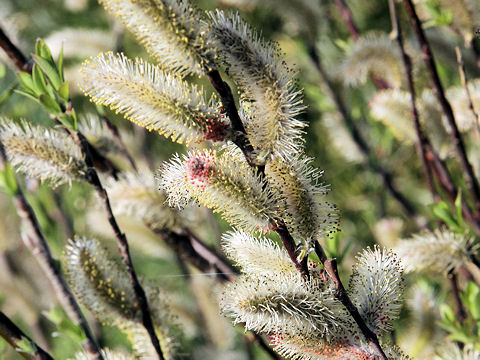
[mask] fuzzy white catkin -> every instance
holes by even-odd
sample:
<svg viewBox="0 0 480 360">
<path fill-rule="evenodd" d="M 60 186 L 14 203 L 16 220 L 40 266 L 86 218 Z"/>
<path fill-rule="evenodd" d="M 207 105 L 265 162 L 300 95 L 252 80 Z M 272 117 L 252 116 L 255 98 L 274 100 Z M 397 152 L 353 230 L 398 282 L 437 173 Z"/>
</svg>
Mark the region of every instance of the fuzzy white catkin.
<svg viewBox="0 0 480 360">
<path fill-rule="evenodd" d="M 397 88 L 402 84 L 403 74 L 403 66 L 401 62 L 401 57 L 397 46 L 387 34 L 378 32 L 372 32 L 361 36 L 354 44 L 350 53 L 345 58 L 338 72 L 346 83 L 350 85 L 356 85 L 363 84 L 367 81 L 369 74 L 385 80 L 392 86 Z"/>
<path fill-rule="evenodd" d="M 400 241 L 394 250 L 400 257 L 405 264 L 407 271 L 422 271 L 443 274 L 464 264 L 470 261 L 470 256 L 474 254 L 478 248 L 478 244 L 476 244 L 470 238 L 450 232 L 446 230 L 437 230 L 433 232 L 425 232 L 421 234 L 416 234 L 411 238 Z"/>
<path fill-rule="evenodd" d="M 212 36 L 226 66 L 228 74 L 234 79 L 240 90 L 240 99 L 242 106 L 241 114 L 245 123 L 248 138 L 261 157 L 267 156 L 272 153 L 288 158 L 298 152 L 303 146 L 302 134 L 305 123 L 296 118 L 304 108 L 302 104 L 302 92 L 296 89 L 294 78 L 294 74 L 279 57 L 278 51 L 274 45 L 265 41 L 242 20 L 237 14 L 227 15 L 218 10 L 209 14 L 212 22 Z"/>
<path fill-rule="evenodd" d="M 6 150 L 9 159 L 13 166 L 17 167 L 17 170 L 23 173 L 29 177 L 38 179 L 41 181 L 48 181 L 49 185 L 54 188 L 62 184 L 84 179 L 86 168 L 80 148 L 75 143 L 65 132 L 54 129 L 48 129 L 38 126 L 32 126 L 28 122 L 24 121 L 17 123 L 9 119 L 4 118 L 0 120 L 0 138 Z"/>
<path fill-rule="evenodd" d="M 84 238 L 70 239 L 64 254 L 67 280 L 81 303 L 89 309 L 100 321 L 109 323 L 119 328 L 129 336 L 133 347 L 137 355 L 146 360 L 155 357 L 155 352 L 148 335 L 142 324 L 141 316 L 135 294 L 128 278 L 127 271 L 111 259 L 110 255 L 96 240 Z M 163 352 L 166 359 L 172 359 L 175 351 L 175 344 L 171 336 L 174 327 L 171 319 L 167 304 L 161 299 L 159 292 L 149 288 L 145 288 L 151 311 L 153 323 Z"/>
<path fill-rule="evenodd" d="M 143 169 L 138 173 L 133 173 L 129 172 L 121 175 L 120 179 L 109 178 L 106 182 L 106 187 L 114 213 L 131 217 L 145 224 L 152 228 L 159 229 L 167 228 L 172 230 L 180 221 L 179 215 L 175 210 L 167 206 L 166 201 L 166 197 L 162 192 L 158 190 L 154 180 L 154 175 L 147 169 Z"/>
<path fill-rule="evenodd" d="M 102 357 L 103 355 L 104 360 L 135 360 L 136 358 L 134 355 L 126 354 L 122 352 L 106 349 L 102 349 L 101 351 Z M 71 360 L 89 360 L 90 358 L 89 354 L 88 354 L 84 352 L 80 352 L 76 354 L 75 353 L 75 358 Z"/>
<path fill-rule="evenodd" d="M 247 274 L 253 277 L 272 274 L 291 274 L 297 271 L 293 263 L 284 249 L 281 248 L 271 240 L 263 237 L 256 237 L 239 230 L 225 233 L 222 238 L 222 246 L 226 255 L 236 264 L 240 266 L 243 273 Z"/>
<path fill-rule="evenodd" d="M 334 231 L 338 223 L 338 215 L 335 206 L 324 200 L 329 189 L 328 185 L 324 185 L 320 180 L 322 172 L 311 166 L 312 159 L 300 154 L 287 161 L 280 157 L 273 157 L 266 162 L 265 174 L 270 186 L 278 195 L 282 218 L 292 233 L 294 237 L 303 240 L 307 250 L 313 248 L 314 242 Z"/>
<path fill-rule="evenodd" d="M 220 106 L 213 97 L 207 100 L 202 89 L 183 80 L 177 76 L 166 72 L 157 66 L 151 64 L 140 59 L 130 60 L 122 54 L 109 53 L 101 54 L 85 63 L 82 69 L 83 81 L 80 85 L 82 89 L 95 103 L 107 106 L 116 111 L 124 114 L 127 119 L 151 131 L 156 131 L 174 141 L 181 142 L 198 142 L 206 140 L 221 141 L 226 139 L 229 125 L 228 121 L 220 112 Z"/>
<path fill-rule="evenodd" d="M 331 290 L 320 290 L 318 286 L 303 280 L 298 272 L 287 274 L 274 274 L 267 276 L 244 276 L 234 282 L 227 285 L 224 290 L 221 302 L 221 306 L 225 314 L 233 318 L 235 323 L 245 323 L 245 328 L 260 332 L 271 333 L 277 332 L 294 336 L 312 337 L 319 336 L 323 338 L 341 341 L 351 336 L 354 328 L 351 322 L 349 315 L 341 303 L 335 299 Z"/>
<path fill-rule="evenodd" d="M 186 0 L 99 0 L 105 9 L 114 15 L 134 34 L 137 39 L 157 61 L 161 63 L 162 67 L 175 73 L 184 75 L 193 74 L 201 75 L 214 67 L 213 60 L 214 53 L 211 43 L 207 36 L 208 30 L 208 24 L 201 18 L 201 13 L 197 10 Z"/>
<path fill-rule="evenodd" d="M 399 258 L 392 252 L 375 246 L 374 250 L 370 249 L 364 250 L 361 255 L 357 257 L 357 262 L 353 268 L 353 273 L 350 280 L 349 292 L 351 295 L 352 302 L 356 305 L 360 314 L 370 329 L 378 335 L 393 329 L 392 321 L 398 318 L 402 304 L 402 296 L 404 288 L 403 270 Z"/>
<path fill-rule="evenodd" d="M 232 156 L 231 152 L 204 151 L 185 155 L 181 159 L 177 156 L 170 161 L 163 164 L 159 172 L 160 186 L 166 193 L 170 204 L 174 205 L 183 206 L 191 199 L 195 199 L 199 203 L 220 213 L 229 223 L 246 231 L 267 231 L 270 227 L 270 220 L 276 216 L 276 203 L 264 180 L 248 164 L 245 159 L 237 156 Z"/>
</svg>

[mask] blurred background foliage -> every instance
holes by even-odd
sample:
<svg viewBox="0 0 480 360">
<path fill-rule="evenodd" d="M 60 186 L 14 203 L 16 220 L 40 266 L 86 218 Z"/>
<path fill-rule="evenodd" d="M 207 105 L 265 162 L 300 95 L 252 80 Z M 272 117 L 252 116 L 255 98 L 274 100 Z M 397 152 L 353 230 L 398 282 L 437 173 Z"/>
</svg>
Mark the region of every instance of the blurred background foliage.
<svg viewBox="0 0 480 360">
<path fill-rule="evenodd" d="M 436 221 L 427 206 L 432 202 L 414 146 L 395 133 L 395 124 L 373 118 L 369 104 L 378 92 L 374 79 L 395 79 L 395 62 L 362 80 L 359 73 L 363 71 L 360 56 L 353 37 L 349 33 L 334 1 L 301 0 L 201 0 L 196 3 L 201 9 L 228 8 L 236 10 L 266 38 L 278 42 L 279 50 L 298 71 L 298 83 L 305 91 L 305 104 L 309 107 L 301 116 L 309 125 L 305 135 L 307 154 L 315 159 L 313 164 L 324 171 L 324 182 L 332 185 L 329 200 L 336 204 L 341 214 L 340 233 L 328 241 L 327 248 L 332 255 L 342 259 L 341 267 L 349 269 L 354 255 L 362 248 L 378 243 L 388 246 Z M 44 38 L 56 56 L 64 40 L 66 76 L 71 85 L 72 100 L 77 113 L 104 112 L 121 130 L 126 143 L 133 156 L 154 171 L 174 152 L 183 151 L 182 147 L 132 124 L 107 110 L 94 107 L 77 89 L 79 65 L 87 58 L 108 50 L 121 51 L 130 57 L 148 57 L 143 48 L 93 0 L 1 0 L 0 5 L 0 25 L 27 55 L 33 53 L 36 38 Z M 147 230 L 136 226 L 126 217 L 120 221 L 132 242 L 134 264 L 145 279 L 159 283 L 171 293 L 172 303 L 179 306 L 175 311 L 187 335 L 181 344 L 180 358 L 215 359 L 246 359 L 252 350 L 259 359 L 266 357 L 261 350 L 244 343 L 241 336 L 242 329 L 235 330 L 219 315 L 213 300 L 214 280 L 189 269 L 190 276 L 184 275 L 185 265 Z M 80 348 L 73 328 L 55 302 L 50 286 L 20 239 L 15 209 L 8 197 L 0 195 L 0 304 L 3 311 L 9 314 L 43 346 L 47 347 L 59 359 L 67 358 Z M 462 49 L 468 78 L 474 79 L 480 76 L 475 47 L 479 44 L 472 31 L 480 17 L 472 9 L 480 7 L 479 1 L 416 0 L 417 5 L 433 47 L 442 81 L 446 88 L 460 85 L 454 48 L 458 45 Z M 29 197 L 56 257 L 60 258 L 70 232 L 57 208 L 63 207 L 77 234 L 100 234 L 108 240 L 108 229 L 91 208 L 90 188 L 82 184 L 64 185 L 54 191 L 32 180 L 26 180 Z M 441 315 L 434 306 L 444 300 L 449 303 L 449 293 L 442 284 L 446 279 L 420 276 L 409 281 L 415 284 L 408 293 L 404 316 L 399 320 L 395 335 L 400 346 L 413 355 L 426 354 L 443 335 L 436 323 Z M 0 115 L 16 119 L 25 118 L 32 122 L 53 126 L 52 120 L 37 104 L 10 90 L 17 85 L 15 72 L 0 50 Z M 391 28 L 387 1 L 349 0 L 347 4 L 351 10 L 360 35 L 374 31 L 388 38 Z M 371 151 L 369 160 L 350 136 L 309 53 L 311 47 L 316 50 L 326 72 Z M 215 246 L 221 233 L 229 226 L 205 209 L 199 209 L 199 219 L 192 228 L 207 242 Z M 417 93 L 430 86 L 405 12 L 400 11 L 409 51 L 414 58 Z M 129 347 L 124 335 L 111 327 L 92 322 L 102 345 L 110 347 Z M 378 172 L 372 169 L 372 164 L 391 173 L 391 181 L 413 207 L 409 214 L 392 196 Z M 480 156 L 475 155 L 478 130 L 472 129 L 466 136 L 473 155 L 472 161 L 475 168 L 480 169 Z M 0 339 L 0 359 L 20 358 Z M 459 173 L 459 167 L 447 152 L 446 158 L 454 176 Z M 404 85 L 403 70 L 400 66 L 399 85 Z M 116 247 L 106 240 L 107 246 Z M 349 272 L 342 271 L 346 279 Z"/>
</svg>

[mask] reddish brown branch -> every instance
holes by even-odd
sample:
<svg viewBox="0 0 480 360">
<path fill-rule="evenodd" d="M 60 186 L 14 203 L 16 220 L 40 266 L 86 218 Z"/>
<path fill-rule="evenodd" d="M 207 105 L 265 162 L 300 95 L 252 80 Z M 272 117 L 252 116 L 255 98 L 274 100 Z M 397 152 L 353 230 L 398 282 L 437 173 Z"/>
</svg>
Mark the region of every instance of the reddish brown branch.
<svg viewBox="0 0 480 360">
<path fill-rule="evenodd" d="M 43 234 L 35 214 L 33 210 L 27 201 L 21 189 L 19 187 L 14 197 L 18 214 L 27 229 L 23 235 L 23 239 L 25 244 L 33 254 L 41 266 L 52 285 L 59 300 L 72 320 L 80 326 L 84 332 L 86 337 L 86 342 L 84 346 L 91 360 L 103 360 L 100 350 L 89 327 L 88 323 L 82 313 L 80 308 L 73 295 L 56 265 L 46 239 Z M 0 140 L 0 168 L 4 170 L 8 162 L 3 145 Z"/>
<path fill-rule="evenodd" d="M 50 355 L 38 345 L 19 328 L 2 312 L 0 312 L 0 336 L 16 350 L 24 359 L 31 360 L 53 360 L 53 357 Z M 27 353 L 21 350 L 20 343 L 27 341 L 33 348 L 34 352 L 32 353 Z"/>
<path fill-rule="evenodd" d="M 85 162 L 87 166 L 87 173 L 86 177 L 88 182 L 92 185 L 103 204 L 110 225 L 115 235 L 121 259 L 127 270 L 130 282 L 135 293 L 139 308 L 142 315 L 142 323 L 148 333 L 153 346 L 160 360 L 164 359 L 163 353 L 157 336 L 155 330 L 147 298 L 145 292 L 138 279 L 132 262 L 127 239 L 125 235 L 120 228 L 113 213 L 108 195 L 102 184 L 94 167 L 92 158 L 89 149 L 87 139 L 79 132 L 72 132 L 72 136 L 79 146 L 84 156 Z"/>
<path fill-rule="evenodd" d="M 375 351 L 379 355 L 380 359 L 384 360 L 388 359 L 382 349 L 376 335 L 368 327 L 356 307 L 351 301 L 340 279 L 338 272 L 336 259 L 326 259 L 323 263 L 324 267 L 334 284 L 335 292 L 335 296 L 345 307 L 351 315 L 359 327 L 367 342 Z M 320 258 L 323 254 L 317 254 Z"/>
<path fill-rule="evenodd" d="M 342 0 L 334 0 L 335 4 L 340 13 L 341 16 L 349 32 L 349 33 L 355 41 L 357 41 L 359 37 L 359 32 L 357 27 L 353 18 L 353 15 L 346 3 Z"/>
<path fill-rule="evenodd" d="M 404 67 L 407 84 L 410 95 L 411 108 L 412 118 L 417 136 L 416 146 L 418 155 L 420 158 L 426 182 L 431 194 L 433 201 L 438 201 L 439 199 L 438 195 L 435 190 L 431 170 L 426 157 L 427 149 L 433 150 L 428 139 L 423 130 L 420 120 L 420 116 L 416 104 L 416 96 L 413 78 L 412 62 L 410 57 L 405 50 L 402 35 L 402 30 L 399 21 L 394 0 L 389 0 L 389 4 L 392 26 L 392 32 L 398 44 L 399 49 L 401 53 Z"/>
<path fill-rule="evenodd" d="M 410 0 L 403 0 L 418 41 L 422 49 L 424 61 L 429 72 L 433 88 L 451 129 L 451 134 L 458 158 L 465 176 L 465 181 L 472 197 L 476 213 L 480 212 L 480 187 L 475 175 L 472 167 L 468 159 L 465 146 L 457 125 L 452 108 L 446 96 L 437 71 L 434 57 L 428 41 L 426 37 L 412 1 Z"/>
<path fill-rule="evenodd" d="M 453 270 L 448 273 L 448 279 L 449 279 L 452 290 L 452 295 L 453 295 L 456 307 L 456 312 L 457 318 L 460 323 L 462 323 L 466 320 L 467 316 L 466 311 L 460 296 L 460 290 L 458 286 L 458 281 L 457 276 L 454 272 Z"/>
</svg>

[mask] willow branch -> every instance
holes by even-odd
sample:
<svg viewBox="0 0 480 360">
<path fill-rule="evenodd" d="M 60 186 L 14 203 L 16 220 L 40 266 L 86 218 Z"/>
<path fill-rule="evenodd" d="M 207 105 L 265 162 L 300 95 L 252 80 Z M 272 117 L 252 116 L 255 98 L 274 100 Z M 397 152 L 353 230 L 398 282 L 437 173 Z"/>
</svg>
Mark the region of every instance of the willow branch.
<svg viewBox="0 0 480 360">
<path fill-rule="evenodd" d="M 355 306 L 350 299 L 339 277 L 336 259 L 326 259 L 323 264 L 327 273 L 334 283 L 335 297 L 343 304 L 357 324 L 370 347 L 379 355 L 380 359 L 384 360 L 388 359 L 382 349 L 376 335 L 368 327 Z M 317 255 L 321 258 L 322 253 Z"/>
<path fill-rule="evenodd" d="M 95 340 L 87 322 L 73 294 L 69 288 L 56 265 L 45 237 L 42 232 L 35 214 L 33 210 L 27 201 L 21 189 L 17 185 L 18 189 L 14 197 L 18 215 L 27 228 L 23 236 L 24 243 L 30 250 L 40 264 L 52 285 L 59 300 L 67 312 L 70 318 L 81 327 L 85 334 L 86 338 L 86 342 L 84 346 L 91 360 L 103 360 L 100 349 Z M 5 170 L 7 163 L 7 157 L 3 145 L 0 140 L 0 169 Z"/>
<path fill-rule="evenodd" d="M 228 261 L 214 249 L 206 244 L 187 229 L 182 229 L 180 233 L 164 229 L 160 229 L 148 224 L 146 225 L 151 231 L 160 236 L 167 245 L 184 260 L 188 262 L 199 270 L 206 273 L 213 272 L 217 273 L 217 277 L 222 281 L 232 281 L 238 273 L 238 270 L 228 263 Z"/>
<path fill-rule="evenodd" d="M 433 151 L 433 150 L 420 122 L 420 118 L 416 103 L 416 94 L 414 84 L 411 58 L 406 52 L 404 46 L 402 35 L 402 30 L 399 21 L 394 0 L 389 0 L 389 4 L 392 26 L 392 34 L 398 45 L 401 54 L 404 67 L 407 84 L 410 95 L 411 110 L 412 118 L 417 137 L 416 146 L 418 155 L 421 160 L 422 167 L 429 190 L 434 201 L 438 201 L 439 199 L 434 187 L 431 170 L 427 161 L 426 154 L 428 150 Z"/>
<path fill-rule="evenodd" d="M 0 27 L 0 47 L 4 50 L 6 54 L 12 61 L 16 69 L 19 71 L 31 72 L 32 68 L 32 62 L 27 59 L 22 52 L 9 38 Z"/>
<path fill-rule="evenodd" d="M 349 113 L 346 106 L 322 65 L 319 55 L 314 44 L 308 44 L 308 49 L 310 57 L 322 80 L 326 85 L 330 96 L 338 110 L 341 117 L 354 142 L 356 143 L 361 152 L 365 156 L 368 166 L 381 177 L 384 184 L 390 193 L 401 206 L 408 215 L 414 217 L 418 215 L 412 203 L 398 190 L 393 182 L 393 177 L 392 173 L 383 167 L 375 157 L 373 152 L 363 137 L 357 125 Z"/>
<path fill-rule="evenodd" d="M 257 171 L 263 174 L 264 169 L 255 165 L 255 161 L 250 161 L 254 158 L 252 153 L 253 149 L 248 139 L 244 128 L 241 122 L 231 90 L 227 83 L 223 81 L 218 71 L 208 72 L 209 79 L 220 96 L 227 115 L 232 115 L 231 121 L 233 129 L 236 133 L 241 134 L 242 142 L 235 142 L 243 152 L 250 166 L 257 168 Z M 278 221 L 272 224 L 274 229 L 280 237 L 285 248 L 289 256 L 297 269 L 304 277 L 308 279 L 309 275 L 306 257 L 299 261 L 295 241 L 284 222 Z M 363 326 L 359 326 L 362 332 L 374 351 L 378 354 L 381 360 L 388 360 L 380 346 L 375 334 L 370 331 L 360 316 L 356 317 L 355 312 L 350 312 L 357 323 L 363 323 Z M 330 275 L 341 285 L 341 281 L 336 272 L 336 263 L 335 259 L 327 259 L 321 245 L 317 242 L 315 246 L 324 257 L 322 262 L 326 268 L 330 264 L 335 264 L 335 274 Z M 339 299 L 348 310 L 352 304 L 343 288 L 343 293 L 338 291 Z M 362 330 L 366 328 L 365 332 Z"/>
<path fill-rule="evenodd" d="M 422 49 L 424 61 L 429 72 L 433 89 L 438 100 L 446 117 L 451 130 L 451 134 L 456 151 L 463 171 L 465 176 L 465 181 L 471 194 L 476 213 L 480 212 L 480 187 L 475 175 L 472 167 L 468 159 L 465 146 L 457 125 L 452 108 L 446 96 L 437 71 L 434 57 L 428 41 L 426 37 L 412 1 L 410 0 L 403 0 L 408 13 L 412 27 L 414 28 L 417 39 Z"/>
<path fill-rule="evenodd" d="M 460 291 L 458 286 L 458 282 L 457 275 L 452 271 L 450 271 L 447 276 L 450 282 L 455 303 L 456 307 L 456 311 L 457 319 L 458 319 L 460 323 L 462 323 L 466 320 L 467 316 L 466 311 L 460 296 Z"/>
<path fill-rule="evenodd" d="M 0 310 L 0 336 L 20 355 L 27 360 L 53 360 L 53 357 L 50 355 L 37 344 L 19 328 L 2 312 Z M 22 350 L 22 344 L 27 342 L 34 352 L 26 352 Z"/>
<path fill-rule="evenodd" d="M 89 184 L 93 187 L 104 206 L 105 211 L 110 225 L 115 235 L 121 259 L 127 270 L 130 282 L 134 291 L 138 305 L 142 315 L 142 323 L 148 333 L 153 346 L 160 360 L 164 359 L 163 353 L 157 335 L 156 335 L 150 310 L 145 292 L 139 281 L 132 262 L 128 242 L 126 236 L 121 230 L 113 213 L 108 195 L 100 180 L 97 172 L 94 167 L 92 158 L 90 154 L 87 140 L 81 132 L 71 132 L 72 136 L 79 146 L 84 157 L 87 168 L 87 172 L 86 177 Z"/>
</svg>

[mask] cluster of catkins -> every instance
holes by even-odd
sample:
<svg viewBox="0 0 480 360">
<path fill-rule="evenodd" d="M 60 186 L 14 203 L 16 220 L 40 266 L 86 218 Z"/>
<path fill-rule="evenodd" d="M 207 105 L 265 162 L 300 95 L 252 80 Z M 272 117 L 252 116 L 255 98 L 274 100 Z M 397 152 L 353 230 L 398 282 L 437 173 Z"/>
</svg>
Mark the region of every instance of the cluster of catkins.
<svg viewBox="0 0 480 360">
<path fill-rule="evenodd" d="M 140 59 L 131 60 L 122 54 L 104 53 L 86 62 L 82 69 L 83 81 L 80 85 L 93 102 L 110 107 L 135 123 L 179 142 L 197 145 L 185 155 L 176 155 L 162 166 L 158 174 L 160 186 L 170 206 L 182 208 L 194 201 L 219 212 L 236 230 L 223 236 L 224 248 L 229 257 L 241 267 L 243 273 L 225 288 L 221 302 L 224 312 L 247 329 L 268 334 L 276 351 L 288 359 L 377 359 L 375 355 L 350 314 L 336 297 L 331 280 L 317 263 L 309 263 L 309 279 L 299 273 L 286 251 L 261 236 L 282 226 L 287 228 L 297 243 L 297 254 L 306 256 L 318 241 L 337 229 L 338 215 L 334 206 L 324 200 L 329 188 L 320 182 L 321 172 L 311 166 L 312 160 L 305 156 L 302 137 L 306 124 L 297 118 L 303 108 L 301 91 L 295 87 L 294 73 L 281 58 L 277 46 L 264 40 L 235 14 L 231 15 L 218 11 L 205 14 L 182 0 L 100 0 L 103 6 L 122 21 L 157 61 L 157 66 Z M 82 300 L 100 316 L 110 314 L 119 327 L 136 332 L 138 320 L 128 285 L 115 275 L 118 271 L 94 241 L 78 240 L 67 245 L 69 275 Z M 392 329 L 392 322 L 399 314 L 403 289 L 402 270 L 397 257 L 390 252 L 376 248 L 360 255 L 352 275 L 348 293 L 367 326 L 379 337 Z M 238 123 L 234 128 L 226 104 L 185 79 L 192 75 L 208 78 L 219 87 L 220 70 L 224 70 L 235 84 L 239 94 L 238 116 L 246 133 L 239 134 Z M 57 148 L 62 156 L 57 161 L 70 165 L 55 179 L 59 184 L 69 178 L 66 174 L 73 168 L 73 179 L 85 177 L 84 166 L 75 162 L 79 155 L 61 142 Z M 172 345 L 162 313 L 154 311 L 154 322 L 166 349 Z M 382 343 L 389 358 L 407 359 L 398 349 Z M 244 149 L 234 144 L 249 144 L 249 162 Z M 98 285 L 95 292 L 87 285 L 92 282 Z M 16 132 L 5 125 L 5 134 Z M 151 307 L 163 306 L 154 300 Z M 124 309 L 116 316 L 114 309 Z M 149 294 L 152 300 L 159 295 Z"/>
</svg>

